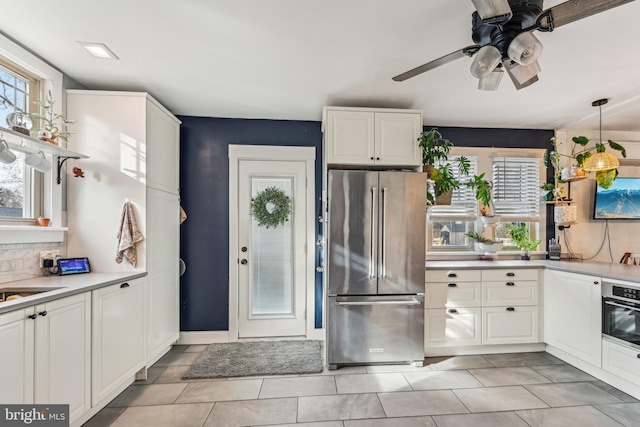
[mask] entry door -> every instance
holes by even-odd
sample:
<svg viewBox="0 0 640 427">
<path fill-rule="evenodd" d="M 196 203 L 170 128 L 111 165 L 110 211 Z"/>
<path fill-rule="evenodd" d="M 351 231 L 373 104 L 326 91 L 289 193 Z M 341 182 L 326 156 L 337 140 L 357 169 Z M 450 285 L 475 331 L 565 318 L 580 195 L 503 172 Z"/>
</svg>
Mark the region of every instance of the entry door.
<svg viewBox="0 0 640 427">
<path fill-rule="evenodd" d="M 304 336 L 306 332 L 305 306 L 306 302 L 306 276 L 305 271 L 306 249 L 306 161 L 280 161 L 240 160 L 238 167 L 238 255 L 238 338 L 286 336 Z M 271 186 L 283 192 L 291 201 L 291 213 L 283 225 L 268 227 L 259 224 L 251 211 L 251 201 Z M 272 213 L 274 205 L 265 203 L 266 210 Z"/>
</svg>

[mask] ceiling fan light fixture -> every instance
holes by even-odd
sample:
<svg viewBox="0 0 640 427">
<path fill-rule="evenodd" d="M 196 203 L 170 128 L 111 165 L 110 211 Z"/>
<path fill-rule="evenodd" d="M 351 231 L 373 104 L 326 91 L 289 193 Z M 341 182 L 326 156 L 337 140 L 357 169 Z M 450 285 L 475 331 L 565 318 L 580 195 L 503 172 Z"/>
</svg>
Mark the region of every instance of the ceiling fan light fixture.
<svg viewBox="0 0 640 427">
<path fill-rule="evenodd" d="M 473 76 L 479 79 L 487 78 L 500 62 L 501 58 L 501 52 L 495 47 L 487 44 L 478 51 L 471 65 L 470 71 Z"/>
<path fill-rule="evenodd" d="M 527 66 L 537 61 L 541 54 L 543 49 L 541 42 L 530 32 L 523 32 L 514 38 L 509 45 L 507 52 L 509 58 L 520 65 Z"/>
<path fill-rule="evenodd" d="M 479 79 L 478 86 L 478 90 L 491 91 L 497 91 L 501 80 L 504 74 L 502 67 L 497 67 L 485 78 Z"/>
<path fill-rule="evenodd" d="M 503 63 L 513 81 L 521 85 L 537 76 L 541 72 L 541 68 L 538 62 L 536 61 L 527 66 L 523 66 L 518 64 L 514 64 L 507 60 Z"/>
</svg>

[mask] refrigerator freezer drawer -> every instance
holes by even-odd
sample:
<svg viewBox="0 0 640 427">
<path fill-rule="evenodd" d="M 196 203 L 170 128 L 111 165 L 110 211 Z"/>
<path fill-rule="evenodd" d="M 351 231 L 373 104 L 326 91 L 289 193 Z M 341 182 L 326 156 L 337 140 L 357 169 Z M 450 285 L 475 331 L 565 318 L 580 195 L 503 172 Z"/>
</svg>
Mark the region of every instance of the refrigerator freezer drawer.
<svg viewBox="0 0 640 427">
<path fill-rule="evenodd" d="M 404 295 L 400 296 L 380 296 L 328 297 L 328 365 L 339 365 L 420 361 L 424 360 L 424 297 L 420 295 Z"/>
</svg>

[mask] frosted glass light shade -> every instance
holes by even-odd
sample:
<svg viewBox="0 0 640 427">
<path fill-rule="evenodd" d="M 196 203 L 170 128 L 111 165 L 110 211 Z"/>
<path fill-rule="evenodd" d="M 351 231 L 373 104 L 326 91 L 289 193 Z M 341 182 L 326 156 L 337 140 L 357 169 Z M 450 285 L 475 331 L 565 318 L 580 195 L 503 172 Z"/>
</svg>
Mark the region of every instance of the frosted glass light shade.
<svg viewBox="0 0 640 427">
<path fill-rule="evenodd" d="M 519 65 L 515 65 L 510 68 L 510 72 L 513 78 L 520 84 L 522 84 L 532 79 L 537 76 L 537 74 L 541 72 L 540 64 L 536 61 L 527 66 Z"/>
<path fill-rule="evenodd" d="M 619 160 L 612 154 L 608 152 L 599 152 L 594 155 L 587 158 L 584 164 L 583 169 L 590 172 L 595 171 L 603 171 L 615 169 L 619 166 Z"/>
<path fill-rule="evenodd" d="M 485 78 L 479 79 L 478 86 L 478 90 L 492 91 L 496 91 L 504 74 L 502 68 L 496 68 Z"/>
<path fill-rule="evenodd" d="M 496 67 L 500 62 L 501 58 L 501 54 L 499 50 L 492 46 L 488 45 L 481 48 L 477 53 L 471 65 L 470 71 L 473 76 L 479 79 L 483 79 L 489 76 L 489 75 Z"/>
<path fill-rule="evenodd" d="M 539 40 L 530 32 L 524 32 L 515 37 L 509 45 L 507 52 L 509 58 L 520 65 L 527 66 L 535 62 L 541 55 L 543 47 Z"/>
</svg>

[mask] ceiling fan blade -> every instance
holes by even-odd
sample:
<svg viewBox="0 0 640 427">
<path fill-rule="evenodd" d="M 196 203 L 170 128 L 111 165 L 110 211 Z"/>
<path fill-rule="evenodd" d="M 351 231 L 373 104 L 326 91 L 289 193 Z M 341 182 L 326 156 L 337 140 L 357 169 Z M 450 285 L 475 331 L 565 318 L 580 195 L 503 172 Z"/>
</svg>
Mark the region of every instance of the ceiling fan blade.
<svg viewBox="0 0 640 427">
<path fill-rule="evenodd" d="M 508 0 L 471 0 L 479 15 L 482 19 L 483 23 L 496 25 L 507 22 L 512 16 L 512 12 Z"/>
<path fill-rule="evenodd" d="M 540 21 L 541 30 L 549 29 L 549 19 L 544 16 L 551 15 L 551 24 L 553 29 L 576 21 L 605 11 L 635 0 L 570 0 L 544 11 L 540 16 L 544 18 Z"/>
<path fill-rule="evenodd" d="M 392 78 L 395 81 L 401 82 L 435 68 L 466 56 L 471 56 L 477 52 L 480 47 L 475 45 L 473 46 L 469 46 L 422 65 L 396 76 Z"/>
</svg>

